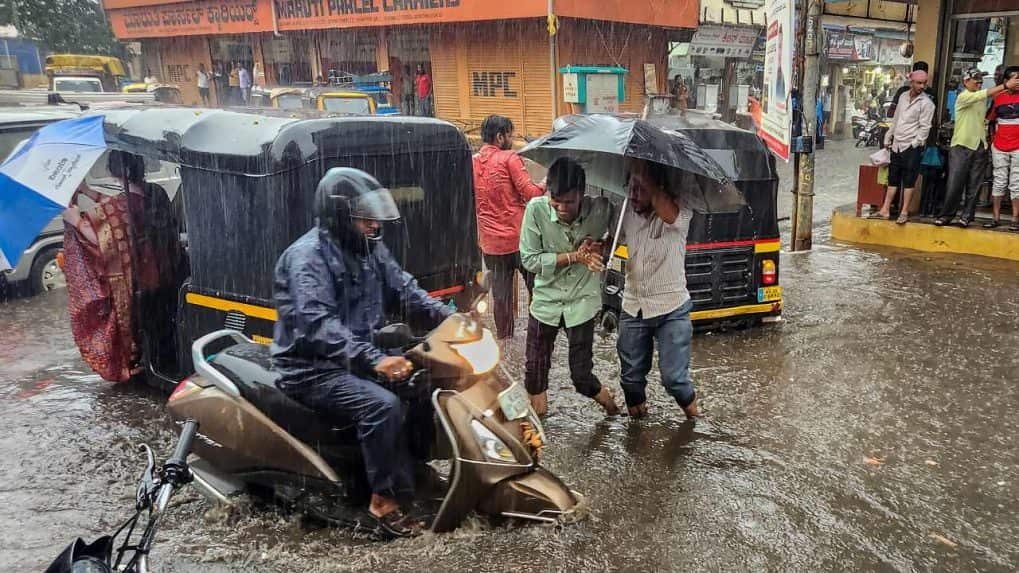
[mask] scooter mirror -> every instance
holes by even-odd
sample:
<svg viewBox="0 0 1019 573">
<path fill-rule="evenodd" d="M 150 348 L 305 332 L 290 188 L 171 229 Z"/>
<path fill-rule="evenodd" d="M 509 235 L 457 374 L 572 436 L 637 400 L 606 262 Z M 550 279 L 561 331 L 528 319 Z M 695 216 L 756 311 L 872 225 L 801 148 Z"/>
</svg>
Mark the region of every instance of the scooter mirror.
<svg viewBox="0 0 1019 573">
<path fill-rule="evenodd" d="M 411 344 L 414 340 L 414 335 L 410 327 L 404 323 L 395 323 L 386 326 L 376 332 L 373 337 L 374 344 L 379 348 L 384 349 L 401 349 Z"/>
</svg>

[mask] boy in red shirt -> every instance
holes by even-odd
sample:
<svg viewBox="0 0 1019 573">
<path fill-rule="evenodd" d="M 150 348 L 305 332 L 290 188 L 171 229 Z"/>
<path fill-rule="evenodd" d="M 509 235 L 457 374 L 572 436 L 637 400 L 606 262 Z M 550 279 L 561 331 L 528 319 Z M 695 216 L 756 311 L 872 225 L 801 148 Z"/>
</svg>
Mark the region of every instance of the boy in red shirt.
<svg viewBox="0 0 1019 573">
<path fill-rule="evenodd" d="M 492 289 L 493 309 L 497 339 L 512 338 L 514 333 L 513 308 L 513 276 L 519 270 L 530 293 L 534 277 L 523 268 L 519 252 L 520 234 L 526 204 L 533 198 L 543 195 L 545 191 L 543 184 L 535 184 L 526 169 L 522 159 L 513 149 L 513 123 L 509 118 L 493 115 L 484 120 L 481 130 L 484 144 L 473 159 L 474 186 L 479 237 L 486 268 L 492 272 Z"/>
<path fill-rule="evenodd" d="M 992 192 L 993 202 L 993 220 L 983 226 L 988 228 L 999 227 L 1002 198 L 1009 194 L 1011 200 L 1012 222 L 1008 230 L 1019 232 L 1019 90 L 1006 90 L 994 98 L 988 119 L 996 123 L 996 128 L 991 149 L 994 176 Z M 1003 78 L 1005 82 L 1019 75 L 1019 66 L 1010 66 L 1005 70 Z"/>
</svg>

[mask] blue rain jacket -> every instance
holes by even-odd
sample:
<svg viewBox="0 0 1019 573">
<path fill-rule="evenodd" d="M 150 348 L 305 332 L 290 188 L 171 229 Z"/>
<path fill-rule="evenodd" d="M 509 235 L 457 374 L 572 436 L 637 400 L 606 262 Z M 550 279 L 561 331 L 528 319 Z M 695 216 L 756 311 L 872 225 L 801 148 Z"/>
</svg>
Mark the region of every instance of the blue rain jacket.
<svg viewBox="0 0 1019 573">
<path fill-rule="evenodd" d="M 384 244 L 378 244 L 368 256 L 361 256 L 345 251 L 322 229 L 315 227 L 295 242 L 281 256 L 275 268 L 274 296 L 278 317 L 274 327 L 274 339 L 271 348 L 274 369 L 281 374 L 281 389 L 294 388 L 340 371 L 369 375 L 386 354 L 372 344 L 373 333 L 383 326 L 387 312 L 402 310 L 409 314 L 421 315 L 436 326 L 453 311 L 419 287 L 415 279 L 401 268 Z"/>
</svg>

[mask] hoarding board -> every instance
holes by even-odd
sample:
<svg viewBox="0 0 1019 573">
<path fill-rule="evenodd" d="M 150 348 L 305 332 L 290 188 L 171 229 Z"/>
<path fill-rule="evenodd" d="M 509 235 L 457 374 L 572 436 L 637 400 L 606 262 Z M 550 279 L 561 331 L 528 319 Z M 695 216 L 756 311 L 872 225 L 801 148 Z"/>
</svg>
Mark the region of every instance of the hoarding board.
<svg viewBox="0 0 1019 573">
<path fill-rule="evenodd" d="M 768 0 L 766 7 L 766 20 L 767 38 L 765 46 L 763 112 L 762 126 L 759 133 L 773 153 L 788 162 L 791 137 L 791 129 L 793 113 L 790 94 L 793 87 L 793 50 L 796 36 L 794 26 L 794 5 L 791 0 Z"/>
</svg>

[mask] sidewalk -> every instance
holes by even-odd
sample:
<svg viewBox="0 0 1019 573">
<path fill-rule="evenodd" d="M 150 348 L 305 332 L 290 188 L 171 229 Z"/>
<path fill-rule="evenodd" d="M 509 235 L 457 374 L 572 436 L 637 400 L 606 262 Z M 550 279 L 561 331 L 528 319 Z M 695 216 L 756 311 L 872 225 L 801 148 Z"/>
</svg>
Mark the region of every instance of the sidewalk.
<svg viewBox="0 0 1019 573">
<path fill-rule="evenodd" d="M 906 225 L 898 225 L 892 220 L 888 221 L 855 216 L 855 203 L 837 207 L 832 214 L 832 238 L 839 241 L 904 248 L 927 252 L 966 254 L 1019 261 L 1019 233 L 1007 230 L 1007 216 L 1003 225 L 994 229 L 985 229 L 981 226 L 985 219 L 979 218 L 969 227 L 964 229 L 955 225 L 935 226 L 931 218 L 913 217 Z"/>
</svg>

